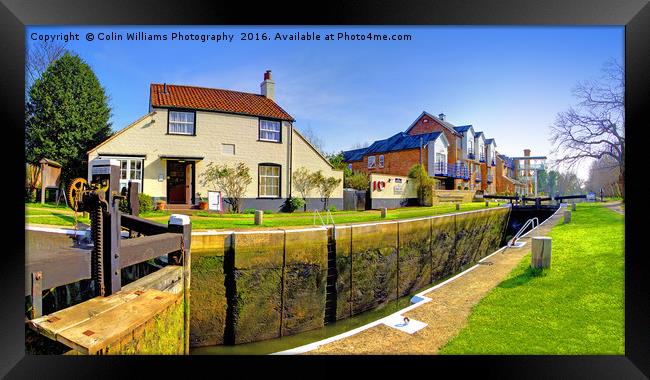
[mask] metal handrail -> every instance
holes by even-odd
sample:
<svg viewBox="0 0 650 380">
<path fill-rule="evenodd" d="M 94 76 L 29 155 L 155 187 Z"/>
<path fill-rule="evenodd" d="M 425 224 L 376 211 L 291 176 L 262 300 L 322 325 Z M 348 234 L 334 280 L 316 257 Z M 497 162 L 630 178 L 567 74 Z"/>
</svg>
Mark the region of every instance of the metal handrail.
<svg viewBox="0 0 650 380">
<path fill-rule="evenodd" d="M 335 223 L 332 215 L 330 211 L 331 210 L 327 210 L 326 219 L 324 220 L 322 216 L 318 210 L 314 209 L 313 220 L 313 225 L 316 225 L 316 216 L 317 214 L 321 222 L 321 225 L 324 226 L 329 223 L 330 220 L 332 225 L 335 225 Z"/>
<path fill-rule="evenodd" d="M 523 233 L 524 230 L 530 225 L 532 226 L 531 231 L 538 227 L 539 227 L 539 221 L 537 217 L 534 217 L 530 219 L 526 221 L 526 222 L 515 235 L 508 244 L 508 248 L 509 247 L 513 246 Z M 536 226 L 535 224 L 536 221 Z"/>
</svg>

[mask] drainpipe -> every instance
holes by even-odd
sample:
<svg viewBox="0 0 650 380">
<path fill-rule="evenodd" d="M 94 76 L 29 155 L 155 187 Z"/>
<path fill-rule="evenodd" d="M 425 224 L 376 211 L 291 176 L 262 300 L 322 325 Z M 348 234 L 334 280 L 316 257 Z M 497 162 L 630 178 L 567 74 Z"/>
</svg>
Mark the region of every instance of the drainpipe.
<svg viewBox="0 0 650 380">
<path fill-rule="evenodd" d="M 419 162 L 422 166 L 423 161 L 422 154 L 423 147 L 422 144 L 423 142 L 422 137 L 420 137 L 419 142 L 420 149 L 419 156 Z"/>
<path fill-rule="evenodd" d="M 291 122 L 289 124 L 289 130 L 288 147 L 289 151 L 288 168 L 288 174 L 287 176 L 289 180 L 288 191 L 288 198 L 292 198 L 292 144 L 293 130 L 293 126 Z"/>
</svg>

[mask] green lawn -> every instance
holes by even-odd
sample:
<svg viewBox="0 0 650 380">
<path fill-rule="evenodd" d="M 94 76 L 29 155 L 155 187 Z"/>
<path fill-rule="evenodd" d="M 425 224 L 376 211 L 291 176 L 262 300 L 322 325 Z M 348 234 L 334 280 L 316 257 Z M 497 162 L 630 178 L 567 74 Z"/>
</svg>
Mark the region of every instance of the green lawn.
<svg viewBox="0 0 650 380">
<path fill-rule="evenodd" d="M 457 212 L 454 204 L 441 204 L 430 207 L 408 207 L 388 211 L 387 219 L 380 219 L 380 211 L 376 210 L 360 211 L 337 211 L 331 213 L 336 224 L 413 218 Z M 203 211 L 197 211 L 191 216 L 191 220 L 193 229 L 217 229 L 248 228 L 261 227 L 254 225 L 254 214 L 213 214 Z M 73 210 L 47 207 L 42 207 L 38 204 L 26 204 L 26 223 L 49 224 L 67 226 L 73 226 Z M 265 214 L 262 227 L 312 226 L 314 222 L 314 212 L 306 212 Z M 167 223 L 170 211 L 154 211 L 140 214 L 143 218 L 162 223 Z M 461 211 L 469 211 L 485 208 L 485 202 L 461 203 Z M 84 223 L 88 223 L 88 219 L 78 214 L 78 220 Z M 497 203 L 491 202 L 489 207 L 496 207 Z M 316 220 L 317 225 L 321 224 L 320 220 L 317 215 Z M 327 215 L 321 211 L 324 220 Z"/>
<path fill-rule="evenodd" d="M 572 217 L 572 222 L 566 225 L 560 224 L 554 227 L 549 235 L 553 239 L 551 268 L 538 273 L 530 269 L 530 253 L 526 256 L 509 277 L 494 289 L 473 309 L 466 327 L 440 350 L 440 354 L 624 354 L 624 217 L 598 204 L 579 203 Z"/>
</svg>

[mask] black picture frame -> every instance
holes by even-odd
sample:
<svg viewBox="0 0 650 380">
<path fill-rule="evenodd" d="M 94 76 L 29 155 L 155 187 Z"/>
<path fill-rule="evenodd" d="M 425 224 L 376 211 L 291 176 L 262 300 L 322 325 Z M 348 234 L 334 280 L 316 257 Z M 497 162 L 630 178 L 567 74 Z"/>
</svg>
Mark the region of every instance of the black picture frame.
<svg viewBox="0 0 650 380">
<path fill-rule="evenodd" d="M 188 376 L 202 376 L 203 371 L 218 377 L 228 368 L 242 377 L 256 369 L 266 374 L 296 375 L 301 371 L 325 374 L 331 370 L 340 375 L 354 368 L 361 370 L 364 377 L 392 373 L 414 377 L 423 370 L 439 377 L 444 372 L 460 376 L 474 370 L 478 376 L 492 378 L 647 378 L 650 374 L 649 293 L 646 250 L 641 241 L 645 222 L 641 219 L 642 205 L 640 164 L 645 160 L 628 159 L 641 154 L 647 131 L 650 78 L 646 73 L 650 63 L 650 8 L 646 0 L 626 1 L 593 0 L 553 1 L 427 1 L 397 2 L 345 1 L 320 4 L 317 11 L 291 4 L 274 2 L 255 7 L 246 2 L 182 1 L 163 0 L 134 2 L 71 0 L 2 0 L 0 7 L 0 44 L 3 48 L 0 82 L 6 150 L 24 155 L 24 54 L 26 25 L 55 24 L 211 25 L 216 24 L 245 25 L 287 24 L 338 25 L 347 24 L 380 25 L 625 25 L 626 113 L 627 165 L 626 201 L 625 320 L 625 356 L 525 356 L 401 357 L 398 365 L 394 357 L 255 357 L 255 365 L 246 357 L 112 357 L 108 358 L 36 356 L 25 355 L 24 342 L 23 288 L 24 265 L 24 229 L 22 223 L 7 223 L 4 228 L 6 246 L 0 279 L 3 296 L 0 318 L 2 340 L 0 374 L 9 378 L 64 377 L 111 378 L 149 376 L 157 369 L 163 371 L 178 370 Z M 9 189 L 7 200 L 21 199 L 23 195 L 24 167 L 8 161 L 4 189 Z M 20 201 L 5 202 L 6 220 L 21 220 L 25 211 Z M 332 360 L 346 365 L 346 369 L 333 365 Z M 305 366 L 301 369 L 295 368 L 297 362 Z"/>
</svg>

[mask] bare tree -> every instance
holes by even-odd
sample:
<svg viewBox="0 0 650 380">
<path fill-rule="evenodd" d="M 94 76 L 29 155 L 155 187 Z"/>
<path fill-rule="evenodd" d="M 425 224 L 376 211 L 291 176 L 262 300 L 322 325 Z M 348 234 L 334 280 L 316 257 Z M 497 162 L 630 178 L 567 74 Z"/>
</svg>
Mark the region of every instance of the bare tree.
<svg viewBox="0 0 650 380">
<path fill-rule="evenodd" d="M 27 49 L 25 68 L 25 97 L 27 100 L 29 90 L 34 82 L 46 71 L 50 64 L 62 56 L 67 51 L 62 42 L 41 42 L 32 46 Z"/>
<path fill-rule="evenodd" d="M 587 189 L 595 193 L 598 193 L 602 190 L 605 196 L 621 196 L 620 187 L 618 182 L 619 172 L 619 168 L 618 163 L 608 156 L 604 156 L 599 160 L 593 162 L 589 170 L 589 177 L 586 185 Z"/>
<path fill-rule="evenodd" d="M 583 181 L 577 176 L 575 172 L 568 171 L 566 172 L 559 172 L 557 180 L 557 185 L 558 191 L 560 195 L 571 195 L 576 194 L 582 192 L 583 185 Z"/>
<path fill-rule="evenodd" d="M 619 176 L 618 180 L 622 196 L 624 197 L 625 140 L 624 129 L 624 67 L 614 60 L 610 60 L 603 65 L 602 76 L 599 80 L 591 80 L 578 83 L 573 92 L 574 96 L 578 99 L 578 103 L 566 111 L 558 113 L 554 124 L 551 128 L 551 141 L 555 146 L 554 153 L 558 154 L 557 163 L 566 165 L 570 169 L 581 162 L 593 159 L 598 160 L 606 156 L 612 158 L 619 168 Z"/>
<path fill-rule="evenodd" d="M 358 142 L 354 144 L 351 148 L 351 150 L 353 150 L 365 148 L 369 147 L 371 145 L 369 141 L 368 143 L 367 141 L 365 142 Z"/>
<path fill-rule="evenodd" d="M 309 126 L 305 129 L 300 131 L 304 138 L 312 144 L 321 154 L 325 155 L 323 147 L 323 141 L 321 137 Z"/>
<path fill-rule="evenodd" d="M 302 198 L 304 202 L 304 211 L 308 210 L 307 209 L 307 198 L 311 190 L 315 189 L 317 187 L 316 178 L 315 174 L 310 172 L 304 167 L 302 167 L 294 171 L 292 180 L 294 189 L 300 193 Z"/>
<path fill-rule="evenodd" d="M 200 176 L 202 185 L 214 189 L 218 189 L 224 193 L 222 199 L 231 206 L 231 210 L 238 214 L 240 210 L 241 200 L 245 195 L 247 187 L 252 182 L 252 178 L 250 174 L 250 169 L 242 162 L 238 163 L 232 167 L 227 164 L 216 164 L 211 162 Z"/>
</svg>

